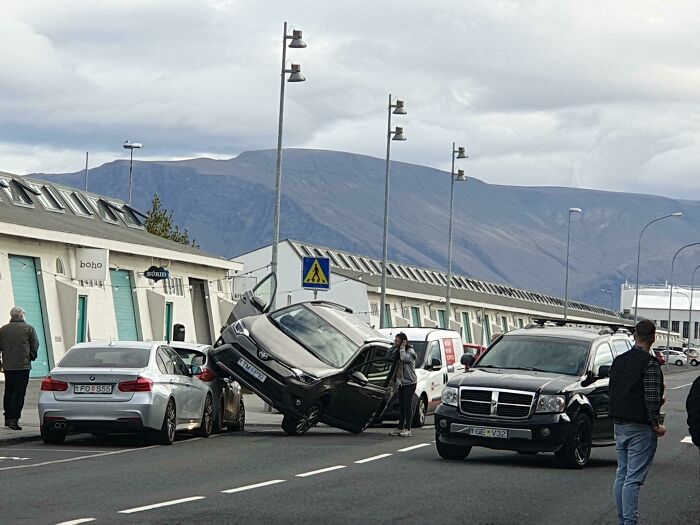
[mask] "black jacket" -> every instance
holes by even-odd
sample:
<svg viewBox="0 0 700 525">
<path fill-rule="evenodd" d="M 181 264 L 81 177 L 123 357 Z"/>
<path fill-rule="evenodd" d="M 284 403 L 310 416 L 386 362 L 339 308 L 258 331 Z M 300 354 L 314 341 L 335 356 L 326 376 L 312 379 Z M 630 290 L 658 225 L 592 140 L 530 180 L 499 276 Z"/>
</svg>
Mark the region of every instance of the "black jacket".
<svg viewBox="0 0 700 525">
<path fill-rule="evenodd" d="M 657 359 L 642 349 L 634 348 L 633 349 L 616 357 L 610 369 L 609 392 L 610 401 L 609 416 L 619 420 L 640 423 L 649 423 L 645 399 L 644 378 L 644 372 L 651 359 Z M 658 396 L 663 396 L 661 391 Z"/>
<path fill-rule="evenodd" d="M 697 377 L 694 381 L 690 390 L 686 403 L 686 407 L 688 415 L 688 419 L 687 421 L 692 440 L 696 446 L 700 447 L 700 377 Z"/>
<path fill-rule="evenodd" d="M 31 361 L 37 360 L 37 355 L 39 343 L 36 331 L 32 326 L 24 321 L 16 321 L 14 320 L 0 328 L 0 360 L 5 370 L 26 370 L 31 369 Z"/>
</svg>

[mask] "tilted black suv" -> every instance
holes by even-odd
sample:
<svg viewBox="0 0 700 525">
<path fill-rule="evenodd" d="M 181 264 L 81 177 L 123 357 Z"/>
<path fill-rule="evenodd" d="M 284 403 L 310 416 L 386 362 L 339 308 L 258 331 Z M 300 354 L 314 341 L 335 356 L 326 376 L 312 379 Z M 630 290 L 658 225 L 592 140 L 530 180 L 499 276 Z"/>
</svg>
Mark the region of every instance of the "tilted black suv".
<svg viewBox="0 0 700 525">
<path fill-rule="evenodd" d="M 609 416 L 608 372 L 614 357 L 632 347 L 627 334 L 617 333 L 617 327 L 588 329 L 563 326 L 549 326 L 542 323 L 505 334 L 490 347 L 467 372 L 450 380 L 442 393 L 442 402 L 435 413 L 436 445 L 439 455 L 447 459 L 465 459 L 473 446 L 515 451 L 522 454 L 535 454 L 539 452 L 553 452 L 567 467 L 582 468 L 588 462 L 592 447 L 614 445 L 614 422 Z M 464 355 L 463 364 L 469 365 L 472 357 Z"/>
</svg>

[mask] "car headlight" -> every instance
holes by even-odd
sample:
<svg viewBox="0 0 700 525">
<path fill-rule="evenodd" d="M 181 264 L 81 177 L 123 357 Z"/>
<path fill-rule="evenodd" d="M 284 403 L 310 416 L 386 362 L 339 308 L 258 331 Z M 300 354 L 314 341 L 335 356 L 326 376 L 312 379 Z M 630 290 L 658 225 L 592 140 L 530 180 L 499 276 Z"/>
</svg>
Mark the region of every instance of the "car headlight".
<svg viewBox="0 0 700 525">
<path fill-rule="evenodd" d="M 297 380 L 303 383 L 310 385 L 316 383 L 321 380 L 320 379 L 297 368 L 291 368 L 291 370 L 294 374 L 296 379 Z"/>
<path fill-rule="evenodd" d="M 248 330 L 246 329 L 241 320 L 234 322 L 233 329 L 235 334 L 237 335 L 244 336 L 249 338 L 250 334 Z"/>
<path fill-rule="evenodd" d="M 442 403 L 446 405 L 454 406 L 458 406 L 458 388 L 448 386 L 443 389 L 441 399 Z"/>
<path fill-rule="evenodd" d="M 538 399 L 535 413 L 560 413 L 565 411 L 566 405 L 566 400 L 564 395 L 540 395 Z"/>
</svg>

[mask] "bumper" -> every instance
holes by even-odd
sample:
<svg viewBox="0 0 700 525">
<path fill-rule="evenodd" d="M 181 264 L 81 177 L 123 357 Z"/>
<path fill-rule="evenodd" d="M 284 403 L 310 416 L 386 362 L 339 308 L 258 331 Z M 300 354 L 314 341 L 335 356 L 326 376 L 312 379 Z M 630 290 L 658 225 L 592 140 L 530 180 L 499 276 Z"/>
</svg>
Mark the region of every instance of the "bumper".
<svg viewBox="0 0 700 525">
<path fill-rule="evenodd" d="M 572 427 L 569 417 L 565 414 L 536 414 L 526 420 L 501 420 L 466 416 L 460 413 L 457 408 L 441 404 L 435 412 L 435 419 L 436 439 L 445 444 L 467 446 L 477 446 L 501 450 L 548 452 L 556 452 L 563 446 L 571 431 Z M 474 436 L 469 434 L 471 427 L 483 427 L 491 429 L 507 430 L 508 438 Z"/>
</svg>

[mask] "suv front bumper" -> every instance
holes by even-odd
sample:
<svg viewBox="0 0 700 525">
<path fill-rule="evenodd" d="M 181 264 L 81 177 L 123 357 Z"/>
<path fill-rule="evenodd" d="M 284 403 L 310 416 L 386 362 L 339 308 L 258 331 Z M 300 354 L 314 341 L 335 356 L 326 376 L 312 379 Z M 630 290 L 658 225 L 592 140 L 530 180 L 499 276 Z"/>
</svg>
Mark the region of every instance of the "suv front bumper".
<svg viewBox="0 0 700 525">
<path fill-rule="evenodd" d="M 465 415 L 459 412 L 456 407 L 440 404 L 435 413 L 435 419 L 436 439 L 445 444 L 461 446 L 477 446 L 502 450 L 537 452 L 556 452 L 563 446 L 571 432 L 572 424 L 567 414 L 534 414 L 526 420 L 514 420 L 483 418 Z M 507 430 L 508 438 L 475 436 L 469 433 L 474 427 L 490 429 Z"/>
</svg>

